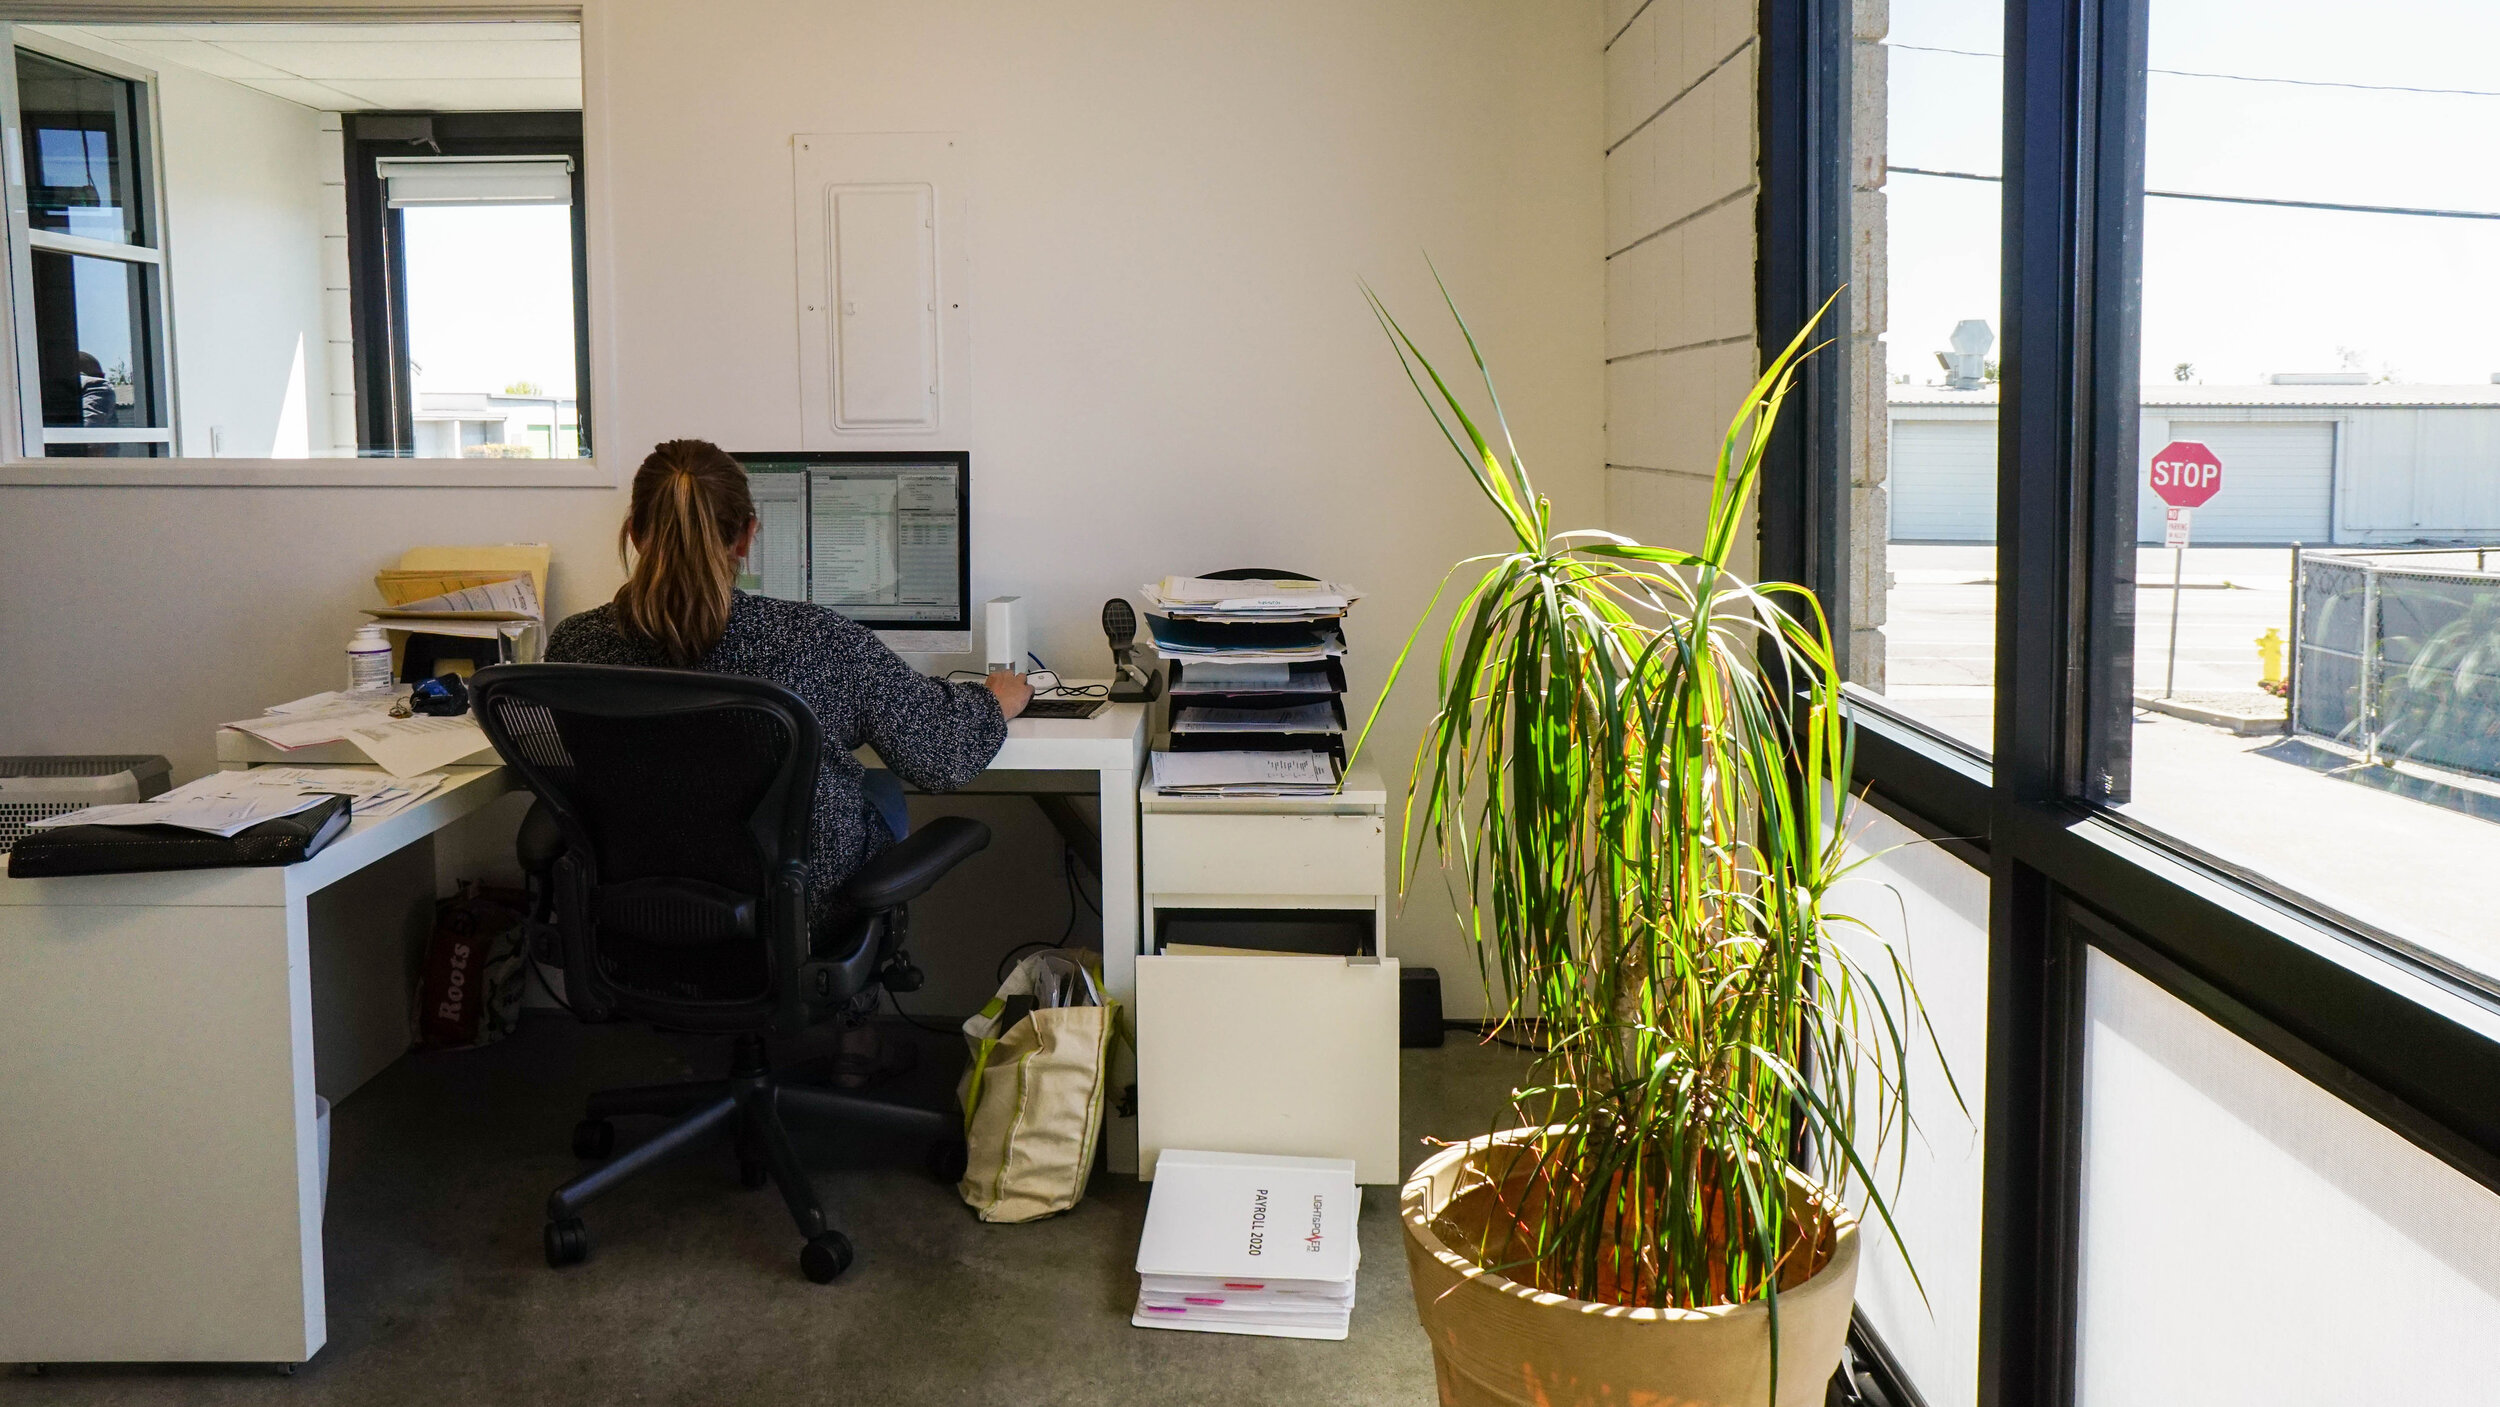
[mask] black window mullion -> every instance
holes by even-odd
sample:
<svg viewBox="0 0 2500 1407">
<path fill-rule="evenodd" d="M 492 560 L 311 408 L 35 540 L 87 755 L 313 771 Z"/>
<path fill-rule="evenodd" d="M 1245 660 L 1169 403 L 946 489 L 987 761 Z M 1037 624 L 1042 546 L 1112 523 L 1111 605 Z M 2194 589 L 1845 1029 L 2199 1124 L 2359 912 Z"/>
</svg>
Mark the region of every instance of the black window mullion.
<svg viewBox="0 0 2500 1407">
<path fill-rule="evenodd" d="M 1995 713 L 1991 801 L 1991 905 L 1980 1300 L 1980 1403 L 2064 1407 L 2075 1395 L 2081 1019 L 2080 947 L 2056 919 L 2056 885 L 2015 837 L 2063 812 L 2079 762 L 2070 725 L 2083 703 L 2077 685 L 2088 656 L 2076 608 L 2088 597 L 2076 547 L 2085 534 L 2091 446 L 2091 262 L 2094 245 L 2092 97 L 2085 82 L 2096 25 L 2095 0 L 2008 0 L 2004 67 L 2002 373 L 2000 385 Z"/>
</svg>

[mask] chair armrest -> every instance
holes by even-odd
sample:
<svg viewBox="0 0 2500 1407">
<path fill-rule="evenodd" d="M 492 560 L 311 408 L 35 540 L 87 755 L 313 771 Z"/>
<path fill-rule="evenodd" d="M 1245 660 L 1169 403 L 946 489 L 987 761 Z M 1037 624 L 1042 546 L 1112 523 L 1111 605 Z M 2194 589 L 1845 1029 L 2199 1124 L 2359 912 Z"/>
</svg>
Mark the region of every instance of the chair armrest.
<svg viewBox="0 0 2500 1407">
<path fill-rule="evenodd" d="M 912 834 L 875 855 L 847 882 L 840 894 L 846 905 L 863 913 L 889 909 L 922 895 L 962 860 L 986 847 L 992 835 L 987 825 L 962 817 L 939 817 L 915 829 Z"/>
<path fill-rule="evenodd" d="M 516 858 L 524 873 L 533 876 L 545 876 L 565 850 L 565 840 L 559 825 L 544 801 L 534 799 L 518 830 L 515 840 Z"/>
</svg>

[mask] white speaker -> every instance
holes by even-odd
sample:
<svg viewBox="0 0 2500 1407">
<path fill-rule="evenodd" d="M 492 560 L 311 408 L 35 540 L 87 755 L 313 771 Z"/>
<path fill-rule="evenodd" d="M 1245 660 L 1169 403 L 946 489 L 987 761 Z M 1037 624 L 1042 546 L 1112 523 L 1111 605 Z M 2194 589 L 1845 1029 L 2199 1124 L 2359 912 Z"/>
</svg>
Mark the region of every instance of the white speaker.
<svg viewBox="0 0 2500 1407">
<path fill-rule="evenodd" d="M 1024 617 L 1019 596 L 1004 596 L 988 600 L 985 609 L 984 658 L 990 670 L 1008 669 L 1022 672 L 1022 663 L 1026 654 Z"/>
</svg>

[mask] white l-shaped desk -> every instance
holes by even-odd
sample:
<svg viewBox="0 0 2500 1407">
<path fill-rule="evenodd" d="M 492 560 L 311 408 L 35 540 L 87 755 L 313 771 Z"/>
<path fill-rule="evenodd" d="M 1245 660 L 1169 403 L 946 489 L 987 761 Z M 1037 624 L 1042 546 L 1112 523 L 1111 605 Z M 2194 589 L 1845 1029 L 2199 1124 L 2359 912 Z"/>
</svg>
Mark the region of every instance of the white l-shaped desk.
<svg viewBox="0 0 2500 1407">
<path fill-rule="evenodd" d="M 0 881 L 0 985 L 10 1012 L 0 1023 L 0 1361 L 306 1361 L 327 1341 L 315 1095 L 339 1100 L 407 1050 L 412 957 L 430 924 L 435 882 L 431 837 L 512 789 L 510 774 L 487 752 L 448 770 L 448 784 L 404 812 L 352 826 L 320 854 L 295 866 Z M 1140 933 L 1137 788 L 1146 745 L 1145 706 L 1113 704 L 1092 720 L 1020 720 L 972 792 L 1094 792 L 1099 797 L 1105 979 L 1115 1000 L 1131 1001 Z M 242 734 L 220 730 L 220 765 L 348 763 L 362 759 L 307 749 L 283 753 Z M 1107 1148 L 1115 1171 L 1136 1171 L 1136 1120 L 1114 1115 Z"/>
</svg>

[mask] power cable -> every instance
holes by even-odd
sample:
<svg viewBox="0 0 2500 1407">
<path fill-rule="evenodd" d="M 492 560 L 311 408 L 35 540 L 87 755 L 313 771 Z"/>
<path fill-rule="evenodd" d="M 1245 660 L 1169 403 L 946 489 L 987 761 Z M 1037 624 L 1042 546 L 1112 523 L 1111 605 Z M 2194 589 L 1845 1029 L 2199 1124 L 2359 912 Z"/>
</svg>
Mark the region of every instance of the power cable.
<svg viewBox="0 0 2500 1407">
<path fill-rule="evenodd" d="M 2481 90 L 2311 79 L 2152 67 L 2147 68 L 2148 73 L 2216 80 L 2365 91 L 2451 96 L 2500 97 L 2500 90 Z M 1886 47 L 1908 51 L 1932 53 L 2002 61 L 2003 54 L 1941 46 L 1892 43 Z"/>
<path fill-rule="evenodd" d="M 2500 212 L 2462 210 L 2246 196 L 2148 189 L 2143 193 L 2150 198 L 2357 213 L 2368 213 L 2418 217 L 2490 221 L 2500 219 Z M 2000 175 L 1888 164 L 1886 172 L 1999 184 L 2004 179 Z"/>
</svg>

